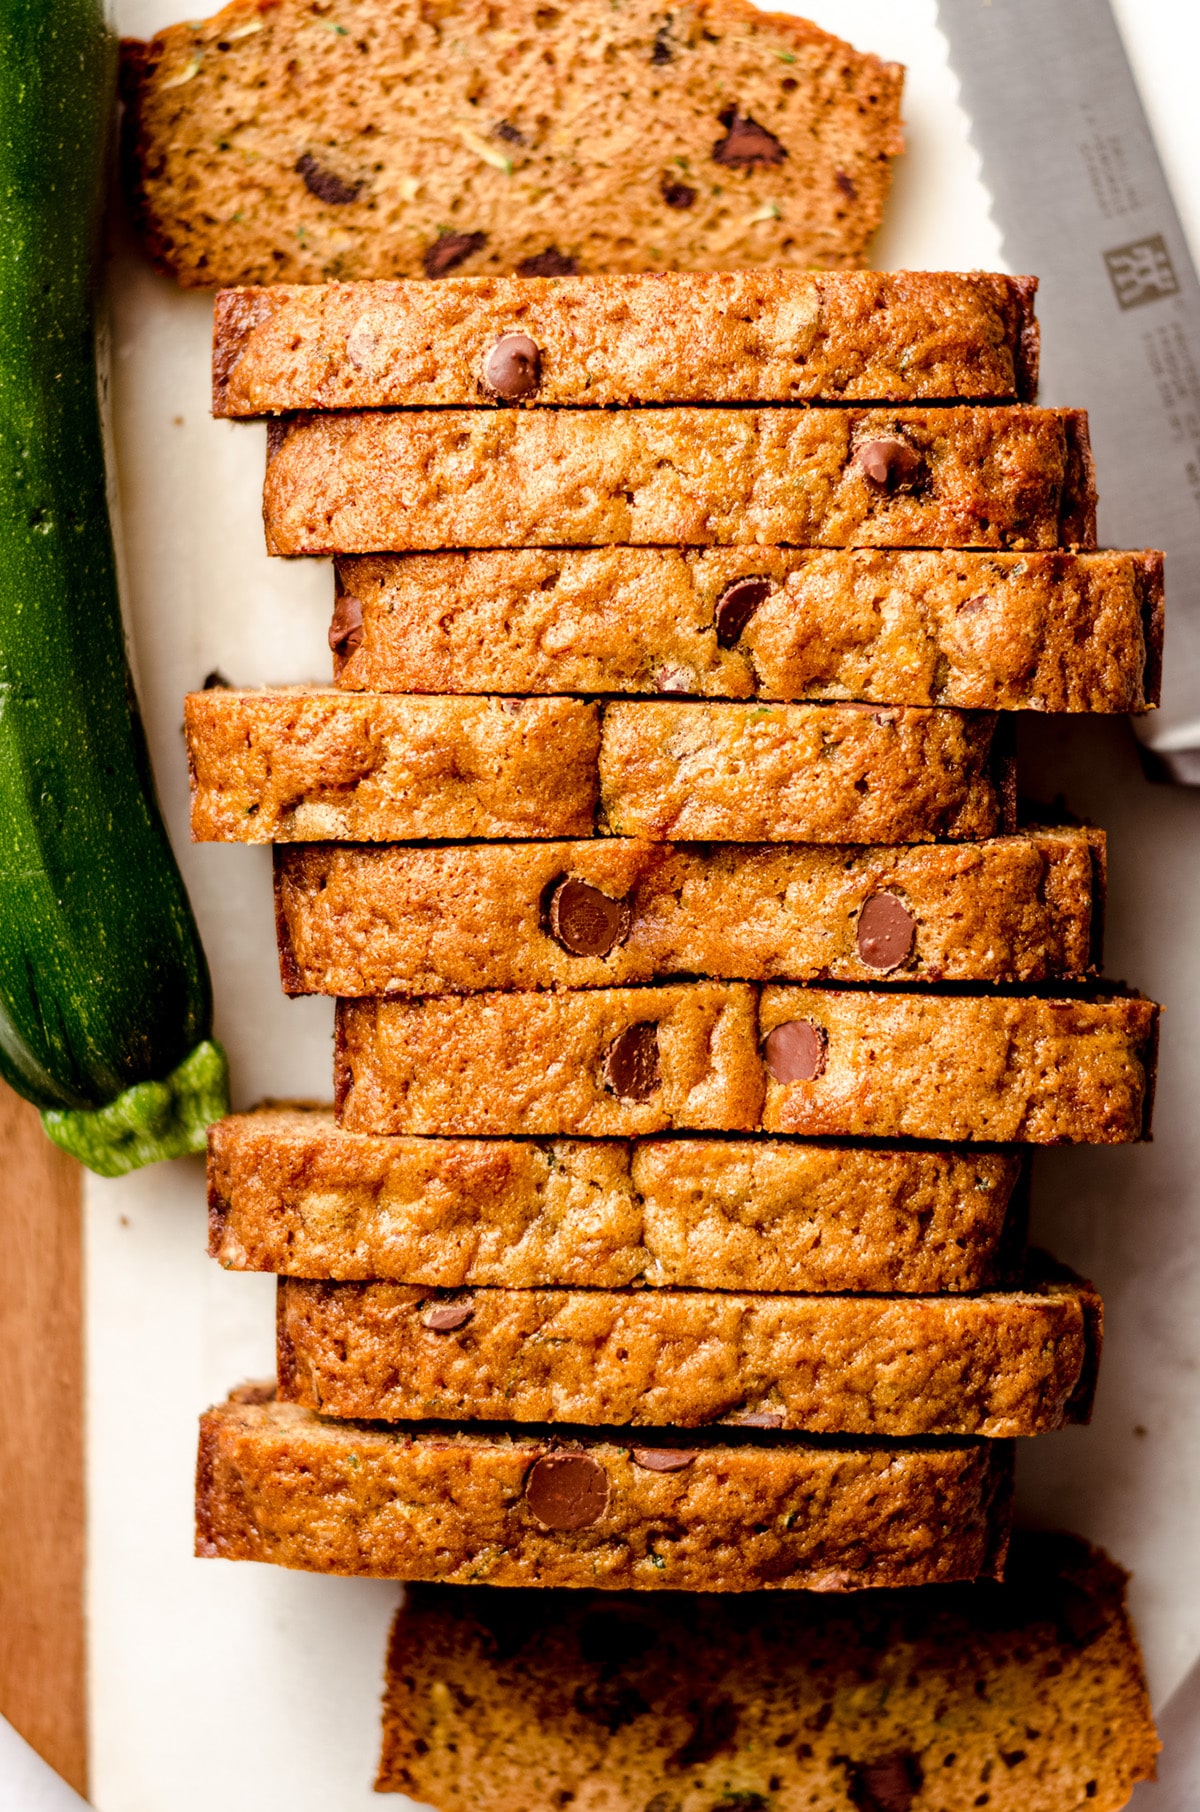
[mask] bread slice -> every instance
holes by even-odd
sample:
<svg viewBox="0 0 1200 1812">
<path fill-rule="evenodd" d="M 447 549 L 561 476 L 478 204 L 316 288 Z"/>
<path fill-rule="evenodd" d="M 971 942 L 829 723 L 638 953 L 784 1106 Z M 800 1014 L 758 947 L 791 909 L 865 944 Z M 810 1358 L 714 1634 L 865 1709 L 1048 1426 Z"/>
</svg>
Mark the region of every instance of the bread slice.
<svg viewBox="0 0 1200 1812">
<path fill-rule="evenodd" d="M 282 981 L 286 992 L 365 996 L 630 985 L 682 974 L 747 980 L 803 979 L 1025 982 L 1084 978 L 1099 960 L 1106 846 L 1101 832 L 1045 830 L 973 844 L 874 846 L 652 844 L 631 839 L 445 846 L 304 844 L 276 850 L 275 895 Z"/>
<path fill-rule="evenodd" d="M 247 693 L 216 688 L 188 696 L 185 702 L 194 840 L 260 842 L 330 838 L 586 836 L 592 833 L 598 789 L 599 714 L 596 705 L 579 700 L 543 699 L 356 697 L 302 688 Z"/>
<path fill-rule="evenodd" d="M 158 264 L 189 286 L 516 271 L 552 276 L 569 271 L 859 265 L 882 212 L 893 157 L 902 147 L 899 114 L 902 69 L 859 52 L 800 18 L 760 12 L 741 0 L 702 0 L 666 11 L 649 0 L 575 0 L 566 8 L 519 0 L 348 0 L 315 12 L 300 0 L 237 0 L 214 17 L 123 46 L 126 187 L 146 245 Z"/>
<path fill-rule="evenodd" d="M 510 402 L 606 406 L 638 403 L 975 400 L 1032 402 L 1037 390 L 1038 330 L 1032 314 L 1037 279 L 980 273 L 803 272 L 778 270 L 528 279 L 447 277 L 432 285 L 417 281 L 227 289 L 216 297 L 213 348 L 213 414 L 248 418 L 311 409 L 496 405 Z"/>
<path fill-rule="evenodd" d="M 469 1136 L 636 1136 L 670 1129 L 785 1133 L 813 1137 L 1041 1143 L 1126 1143 L 1148 1134 L 1157 1007 L 1137 996 L 1061 997 L 770 986 L 708 982 L 551 993 L 490 993 L 417 999 L 341 1000 L 337 1003 L 336 1098 L 341 1124 L 359 1133 Z"/>
<path fill-rule="evenodd" d="M 362 692 L 687 693 L 709 698 L 837 701 L 1059 712 L 1139 712 L 1159 702 L 1163 624 L 1163 561 L 1158 553 L 992 553 L 879 549 L 818 550 L 745 546 L 707 549 L 654 548 L 522 549 L 346 557 L 337 562 L 338 597 L 330 633 L 338 686 Z"/>
<path fill-rule="evenodd" d="M 414 1425 L 403 1428 L 325 1420 L 295 1405 L 271 1401 L 272 1387 L 246 1387 L 202 1417 L 196 1487 L 196 1552 L 203 1557 L 265 1561 L 315 1572 L 467 1583 L 743 1593 L 757 1588 L 838 1591 L 994 1576 L 1003 1564 L 1011 1519 L 1012 1449 L 1008 1442 L 832 1443 L 761 1431 L 654 1432 L 652 1440 L 586 1430 Z"/>
<path fill-rule="evenodd" d="M 289 556 L 537 546 L 792 544 L 813 547 L 936 547 L 1027 550 L 1095 546 L 1095 487 L 1084 413 L 1017 406 L 855 409 L 705 408 L 362 411 L 291 416 L 270 425 L 263 515 L 269 552 Z"/>
<path fill-rule="evenodd" d="M 1016 1533 L 1001 1585 L 941 1586 L 843 1599 L 811 1594 L 780 1599 L 642 1598 L 423 1587 L 408 1594 L 392 1628 L 378 1786 L 451 1812 L 497 1812 L 585 1803 L 590 1812 L 766 1812 L 933 1812 L 1119 1812 L 1136 1782 L 1153 1778 L 1157 1743 L 1138 1645 L 1124 1606 L 1125 1574 L 1101 1553 L 1073 1536 Z"/>
<path fill-rule="evenodd" d="M 821 842 L 906 842 L 985 838 L 1010 825 L 1013 807 L 1011 755 L 992 717 L 937 709 L 867 709 L 852 705 L 719 705 L 643 702 L 608 706 L 565 698 L 410 697 L 299 689 L 255 692 L 215 689 L 189 696 L 184 707 L 192 787 L 192 834 L 196 840 L 258 842 L 590 836 L 595 826 L 598 793 L 604 784 L 608 831 L 662 838 L 750 837 Z"/>
<path fill-rule="evenodd" d="M 1034 1276 L 1022 1291 L 964 1296 L 769 1295 L 691 1290 L 480 1289 L 446 1296 L 394 1282 L 345 1283 L 280 1278 L 277 1335 L 280 1397 L 334 1417 L 696 1427 L 721 1421 L 825 1435 L 863 1437 L 1030 1436 L 1090 1418 L 1100 1346 L 1102 1306 L 1093 1289 L 1075 1278 L 1042 1282 Z"/>
<path fill-rule="evenodd" d="M 846 1147 L 778 1140 L 512 1141 L 374 1137 L 337 1128 L 328 1112 L 291 1107 L 230 1116 L 208 1129 L 209 1253 L 228 1269 L 354 1281 L 385 1280 L 436 1287 L 573 1285 L 617 1289 L 634 1284 L 757 1291 L 857 1291 L 917 1294 L 986 1290 L 1015 1283 L 1023 1257 L 1028 1198 L 1023 1160 L 1015 1152 Z"/>
</svg>

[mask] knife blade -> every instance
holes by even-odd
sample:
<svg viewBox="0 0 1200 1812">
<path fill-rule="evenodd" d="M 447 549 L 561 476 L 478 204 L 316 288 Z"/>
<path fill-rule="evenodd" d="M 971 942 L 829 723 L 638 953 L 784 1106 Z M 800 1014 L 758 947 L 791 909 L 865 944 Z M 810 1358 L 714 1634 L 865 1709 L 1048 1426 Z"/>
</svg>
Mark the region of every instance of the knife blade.
<svg viewBox="0 0 1200 1812">
<path fill-rule="evenodd" d="M 1200 786 L 1200 285 L 1108 0 L 938 0 L 938 14 L 1010 269 L 1038 274 L 1042 339 L 1041 400 L 1053 405 L 1083 406 L 1089 413 L 1100 491 L 1099 533 L 1102 545 L 1164 548 L 1168 557 L 1167 655 L 1161 709 L 1133 722 L 1170 780 Z"/>
</svg>

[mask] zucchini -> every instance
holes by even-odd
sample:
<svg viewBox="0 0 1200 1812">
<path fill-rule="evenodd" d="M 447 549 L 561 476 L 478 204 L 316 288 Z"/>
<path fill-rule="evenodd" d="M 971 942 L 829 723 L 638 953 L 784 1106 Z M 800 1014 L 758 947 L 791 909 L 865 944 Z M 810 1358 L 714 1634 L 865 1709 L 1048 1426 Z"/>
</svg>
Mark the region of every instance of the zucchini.
<svg viewBox="0 0 1200 1812">
<path fill-rule="evenodd" d="M 5 0 L 0 12 L 0 1075 L 40 1109 L 48 1135 L 103 1175 L 202 1148 L 206 1124 L 226 1110 L 225 1056 L 211 1038 L 211 987 L 198 933 L 157 805 L 125 648 L 107 491 L 95 348 L 102 228 L 114 117 L 117 48 L 98 0 Z"/>
</svg>

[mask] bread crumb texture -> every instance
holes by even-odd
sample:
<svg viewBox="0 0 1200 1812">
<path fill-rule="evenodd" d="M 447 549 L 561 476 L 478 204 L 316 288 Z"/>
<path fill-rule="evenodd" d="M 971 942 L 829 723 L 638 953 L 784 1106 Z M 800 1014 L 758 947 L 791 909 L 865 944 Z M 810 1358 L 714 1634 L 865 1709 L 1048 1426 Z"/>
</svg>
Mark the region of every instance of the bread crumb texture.
<svg viewBox="0 0 1200 1812">
<path fill-rule="evenodd" d="M 1152 1778 L 1158 1748 L 1138 1646 L 1124 1607 L 1125 1575 L 1106 1556 L 1072 1536 L 1016 1535 L 1003 1583 L 855 1597 L 647 1598 L 417 1588 L 396 1617 L 389 1657 L 379 1786 L 455 1812 L 508 1812 L 516 1805 L 547 1807 L 579 1801 L 598 1812 L 713 1812 L 713 1808 L 842 1812 L 1119 1812 L 1137 1781 Z"/>
<path fill-rule="evenodd" d="M 777 266 L 833 268 L 861 264 L 888 192 L 891 158 L 901 150 L 901 68 L 860 52 L 801 19 L 764 13 L 738 0 L 703 0 L 665 11 L 649 0 L 574 0 L 560 7 L 529 0 L 237 0 L 213 18 L 123 45 L 125 183 L 143 239 L 158 264 L 188 286 L 518 272 L 524 274 Z"/>
</svg>

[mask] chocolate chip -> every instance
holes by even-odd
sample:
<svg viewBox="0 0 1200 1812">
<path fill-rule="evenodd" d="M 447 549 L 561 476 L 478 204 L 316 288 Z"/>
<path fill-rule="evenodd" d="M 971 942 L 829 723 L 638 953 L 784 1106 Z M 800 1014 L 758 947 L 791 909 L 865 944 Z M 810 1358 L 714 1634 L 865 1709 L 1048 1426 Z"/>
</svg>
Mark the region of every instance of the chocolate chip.
<svg viewBox="0 0 1200 1812">
<path fill-rule="evenodd" d="M 850 1764 L 848 1786 L 849 1797 L 857 1812 L 910 1812 L 915 1797 L 923 1785 L 924 1775 L 919 1759 L 910 1752 L 897 1752 L 868 1762 Z"/>
<path fill-rule="evenodd" d="M 773 1078 L 783 1084 L 817 1079 L 825 1069 L 827 1040 L 825 1032 L 809 1019 L 788 1021 L 772 1030 L 765 1041 L 765 1052 L 767 1064 Z"/>
<path fill-rule="evenodd" d="M 642 1102 L 649 1100 L 660 1086 L 660 1075 L 657 1025 L 653 1022 L 641 1022 L 628 1027 L 609 1046 L 603 1060 L 603 1079 L 606 1086 L 621 1099 Z"/>
<path fill-rule="evenodd" d="M 653 65 L 660 65 L 672 62 L 673 56 L 668 25 L 664 24 L 658 28 L 653 43 L 650 60 Z"/>
<path fill-rule="evenodd" d="M 483 371 L 485 385 L 496 395 L 505 400 L 515 400 L 536 393 L 541 381 L 541 357 L 539 348 L 527 334 L 513 332 L 505 334 L 493 345 L 486 358 Z"/>
<path fill-rule="evenodd" d="M 448 1333 L 463 1327 L 472 1319 L 474 1312 L 474 1303 L 470 1298 L 455 1301 L 432 1303 L 425 1309 L 420 1318 L 425 1328 L 436 1333 Z"/>
<path fill-rule="evenodd" d="M 270 418 L 267 423 L 267 458 L 268 462 L 272 459 L 282 446 L 288 436 L 290 425 L 289 421 L 276 418 Z"/>
<path fill-rule="evenodd" d="M 864 964 L 879 971 L 894 969 L 904 963 L 911 954 L 917 924 L 905 905 L 893 894 L 883 893 L 868 897 L 860 912 L 856 932 L 856 942 L 859 955 Z"/>
<path fill-rule="evenodd" d="M 202 687 L 203 691 L 214 690 L 233 690 L 232 684 L 219 669 L 213 669 L 205 676 Z"/>
<path fill-rule="evenodd" d="M 361 644 L 363 637 L 363 611 L 361 601 L 353 595 L 338 592 L 328 632 L 328 641 L 331 651 L 342 660 L 347 659 Z"/>
<path fill-rule="evenodd" d="M 838 189 L 848 200 L 853 201 L 857 199 L 857 190 L 855 184 L 846 172 L 840 169 L 835 172 L 835 182 Z"/>
<path fill-rule="evenodd" d="M 725 586 L 718 599 L 715 611 L 715 627 L 719 646 L 728 649 L 736 644 L 752 616 L 770 594 L 771 582 L 764 575 L 749 575 L 734 580 Z"/>
<path fill-rule="evenodd" d="M 603 1516 L 608 1507 L 609 1481 L 603 1465 L 585 1453 L 556 1452 L 542 1455 L 534 1463 L 525 1478 L 525 1497 L 535 1518 L 547 1529 L 569 1531 L 587 1527 Z"/>
<path fill-rule="evenodd" d="M 294 167 L 295 172 L 301 176 L 308 191 L 321 201 L 332 205 L 347 205 L 357 200 L 363 186 L 361 182 L 349 183 L 335 173 L 322 167 L 309 153 L 304 153 L 297 161 Z"/>
<path fill-rule="evenodd" d="M 500 119 L 492 129 L 492 136 L 514 145 L 523 146 L 527 143 L 522 131 L 506 119 Z"/>
<path fill-rule="evenodd" d="M 484 247 L 487 242 L 487 235 L 482 232 L 455 232 L 441 234 L 434 242 L 425 248 L 422 260 L 426 277 L 432 279 L 445 275 Z"/>
<path fill-rule="evenodd" d="M 724 165 L 737 168 L 748 168 L 758 165 L 778 165 L 788 154 L 778 139 L 750 117 L 740 115 L 735 107 L 720 114 L 720 122 L 727 128 L 725 136 L 714 144 L 712 154 L 715 161 Z"/>
<path fill-rule="evenodd" d="M 567 277 L 575 274 L 577 266 L 574 257 L 562 253 L 555 247 L 549 247 L 545 251 L 520 262 L 516 267 L 518 275 L 524 278 L 545 277 Z"/>
<path fill-rule="evenodd" d="M 621 944 L 627 936 L 632 922 L 632 911 L 626 899 L 612 898 L 590 884 L 567 876 L 558 882 L 550 897 L 547 917 L 550 934 L 565 951 L 576 956 L 604 957 Z"/>
<path fill-rule="evenodd" d="M 678 181 L 664 180 L 662 187 L 663 200 L 668 207 L 679 210 L 689 209 L 695 202 L 697 191 L 689 185 Z"/>
<path fill-rule="evenodd" d="M 677 1448 L 648 1448 L 640 1447 L 629 1450 L 632 1463 L 642 1469 L 658 1473 L 671 1473 L 683 1470 L 690 1466 L 698 1456 L 696 1451 Z"/>
<path fill-rule="evenodd" d="M 854 463 L 870 483 L 889 493 L 911 491 L 921 475 L 923 462 L 920 455 L 903 441 L 893 438 L 882 438 L 862 443 L 855 452 Z"/>
<path fill-rule="evenodd" d="M 743 1427 L 765 1429 L 781 1429 L 784 1425 L 785 1418 L 782 1412 L 768 1411 L 740 1411 L 725 1419 L 728 1424 Z"/>
</svg>

